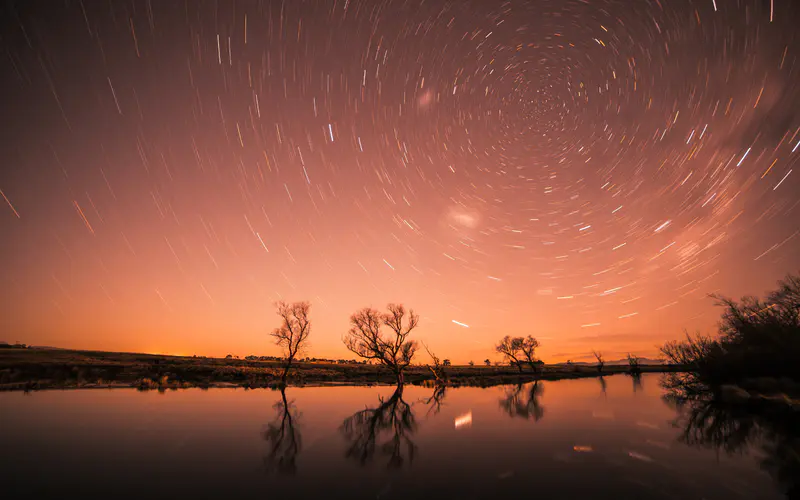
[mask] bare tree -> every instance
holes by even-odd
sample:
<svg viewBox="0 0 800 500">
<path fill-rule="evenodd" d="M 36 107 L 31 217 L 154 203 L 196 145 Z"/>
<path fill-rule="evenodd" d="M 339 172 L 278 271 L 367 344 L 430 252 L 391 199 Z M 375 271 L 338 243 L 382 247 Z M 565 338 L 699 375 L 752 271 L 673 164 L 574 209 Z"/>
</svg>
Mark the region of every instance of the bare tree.
<svg viewBox="0 0 800 500">
<path fill-rule="evenodd" d="M 392 370 L 396 377 L 399 387 L 404 383 L 404 370 L 410 363 L 417 349 L 416 341 L 408 340 L 409 335 L 419 322 L 419 317 L 411 309 L 406 316 L 406 310 L 403 305 L 389 304 L 387 308 L 389 313 L 383 313 L 368 307 L 360 310 L 352 315 L 350 319 L 351 327 L 349 331 L 343 338 L 344 345 L 353 353 L 367 360 L 375 360 Z M 388 336 L 384 336 L 381 330 L 384 325 L 392 331 Z"/>
<path fill-rule="evenodd" d="M 638 356 L 628 353 L 627 357 L 629 364 L 629 372 L 633 375 L 641 374 L 640 359 Z"/>
<path fill-rule="evenodd" d="M 505 336 L 495 348 L 497 352 L 503 355 L 507 359 L 511 365 L 516 365 L 521 373 L 523 371 L 520 359 L 522 355 L 522 349 L 523 337 L 515 337 Z"/>
<path fill-rule="evenodd" d="M 476 366 L 475 365 L 474 361 L 470 360 L 468 363 L 468 366 L 472 367 Z"/>
<path fill-rule="evenodd" d="M 446 383 L 447 376 L 444 369 L 444 366 L 448 366 L 441 362 L 437 355 L 430 350 L 427 344 L 423 343 L 423 347 L 431 358 L 434 365 L 428 364 L 429 369 L 435 377 L 435 383 L 438 385 L 442 385 Z"/>
<path fill-rule="evenodd" d="M 526 338 L 522 339 L 521 346 L 522 354 L 529 365 L 534 372 L 538 371 L 537 367 L 541 362 L 535 358 L 535 351 L 540 345 L 537 339 L 529 335 Z"/>
<path fill-rule="evenodd" d="M 592 353 L 596 359 L 597 361 L 597 369 L 599 373 L 603 373 L 602 372 L 604 365 L 604 361 L 602 353 L 593 350 Z"/>
<path fill-rule="evenodd" d="M 281 301 L 276 303 L 277 313 L 281 318 L 282 322 L 281 326 L 275 329 L 271 334 L 275 339 L 275 343 L 284 350 L 285 366 L 281 377 L 281 381 L 285 384 L 291 365 L 300 352 L 306 347 L 311 328 L 309 316 L 310 304 L 306 302 L 296 302 L 291 304 Z"/>
<path fill-rule="evenodd" d="M 492 366 L 491 365 L 491 360 L 489 360 L 488 358 L 484 360 L 484 364 L 488 367 Z"/>
</svg>

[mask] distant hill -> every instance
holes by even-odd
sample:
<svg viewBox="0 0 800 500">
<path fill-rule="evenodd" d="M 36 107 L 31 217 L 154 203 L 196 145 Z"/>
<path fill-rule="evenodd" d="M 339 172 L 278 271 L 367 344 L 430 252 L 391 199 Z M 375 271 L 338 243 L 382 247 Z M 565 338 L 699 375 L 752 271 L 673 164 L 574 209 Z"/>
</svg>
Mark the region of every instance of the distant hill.
<svg viewBox="0 0 800 500">
<path fill-rule="evenodd" d="M 14 344 L 10 344 L 6 342 L 0 342 L 0 349 L 26 349 L 30 347 L 25 344 L 19 343 Z"/>
</svg>

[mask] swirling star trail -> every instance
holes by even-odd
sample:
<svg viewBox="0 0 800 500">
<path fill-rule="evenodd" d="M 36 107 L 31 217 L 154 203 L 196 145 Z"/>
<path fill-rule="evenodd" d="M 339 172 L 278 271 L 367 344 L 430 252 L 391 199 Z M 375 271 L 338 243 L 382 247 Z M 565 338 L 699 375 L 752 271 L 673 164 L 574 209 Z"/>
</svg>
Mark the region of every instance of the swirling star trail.
<svg viewBox="0 0 800 500">
<path fill-rule="evenodd" d="M 655 345 L 688 331 L 713 329 L 718 313 L 707 293 L 760 294 L 800 265 L 800 176 L 793 172 L 800 157 L 800 46 L 797 33 L 800 5 L 792 0 L 645 0 L 411 1 L 377 0 L 221 2 L 85 1 L 14 1 L 3 4 L 2 95 L 6 125 L 2 140 L 0 227 L 0 330 L 7 340 L 68 347 L 210 355 L 271 353 L 267 332 L 275 325 L 274 300 L 309 300 L 312 304 L 312 356 L 348 357 L 340 341 L 351 313 L 362 306 L 401 302 L 422 314 L 418 336 L 453 361 L 483 360 L 502 335 L 537 335 L 545 360 L 590 358 L 591 348 L 654 354 Z"/>
</svg>

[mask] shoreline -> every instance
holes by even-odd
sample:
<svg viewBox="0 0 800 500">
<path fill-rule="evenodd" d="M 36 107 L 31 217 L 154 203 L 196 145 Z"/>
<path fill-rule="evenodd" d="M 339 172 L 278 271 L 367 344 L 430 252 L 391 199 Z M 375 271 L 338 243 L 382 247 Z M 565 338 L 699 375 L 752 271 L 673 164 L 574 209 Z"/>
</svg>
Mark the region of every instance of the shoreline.
<svg viewBox="0 0 800 500">
<path fill-rule="evenodd" d="M 19 391 L 132 388 L 143 390 L 173 390 L 185 388 L 264 388 L 277 389 L 281 387 L 280 375 L 283 367 L 282 362 L 271 360 L 249 360 L 84 351 L 33 349 L 2 349 L 0 353 L 0 391 Z M 607 365 L 600 373 L 594 365 L 559 365 L 544 365 L 539 373 L 528 371 L 521 372 L 514 366 L 451 366 L 446 369 L 449 386 L 491 386 L 524 383 L 540 380 L 555 380 L 607 376 L 630 372 L 627 365 Z M 365 363 L 296 362 L 285 385 L 289 387 L 395 385 L 394 375 L 379 366 Z M 433 384 L 434 377 L 426 365 L 409 366 L 405 373 L 406 386 Z M 659 373 L 684 371 L 678 365 L 641 365 L 641 373 Z"/>
<path fill-rule="evenodd" d="M 255 390 L 260 389 L 279 390 L 283 387 L 289 388 L 336 387 L 396 387 L 395 383 L 384 381 L 369 382 L 359 381 L 318 381 L 299 383 L 288 383 L 284 386 L 279 382 L 257 385 L 219 381 L 206 383 L 172 383 L 143 386 L 139 383 L 114 382 L 108 383 L 95 383 L 55 384 L 48 380 L 32 381 L 0 384 L 0 392 L 31 392 L 54 391 L 134 389 L 141 392 L 156 391 L 172 391 L 188 389 L 236 389 Z M 464 383 L 457 379 L 448 380 L 444 385 L 449 388 L 472 387 L 494 387 L 508 385 L 525 384 L 538 381 L 554 382 L 558 381 L 626 375 L 631 376 L 629 372 L 617 372 L 586 374 L 555 373 L 544 376 L 527 375 L 501 378 L 487 377 L 476 382 Z M 423 387 L 433 387 L 435 382 L 433 378 L 420 381 L 406 382 L 404 386 Z M 683 371 L 675 369 L 644 370 L 638 375 L 672 373 Z"/>
</svg>

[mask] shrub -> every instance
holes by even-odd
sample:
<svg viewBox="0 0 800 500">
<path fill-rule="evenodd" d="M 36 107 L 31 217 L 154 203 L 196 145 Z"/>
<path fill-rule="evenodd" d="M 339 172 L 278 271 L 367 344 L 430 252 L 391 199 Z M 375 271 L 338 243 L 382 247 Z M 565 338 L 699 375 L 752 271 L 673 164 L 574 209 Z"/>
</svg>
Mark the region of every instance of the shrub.
<svg viewBox="0 0 800 500">
<path fill-rule="evenodd" d="M 685 341 L 671 341 L 661 347 L 661 351 L 669 362 L 686 366 L 700 375 L 707 383 L 714 384 L 740 381 L 746 378 L 765 377 L 788 377 L 796 380 L 800 379 L 800 366 L 797 362 L 800 357 L 800 277 L 790 275 L 778 283 L 778 288 L 767 295 L 765 300 L 746 296 L 738 302 L 726 297 L 714 296 L 724 309 L 721 318 L 718 338 L 713 338 L 697 335 L 693 337 L 688 335 Z"/>
</svg>

